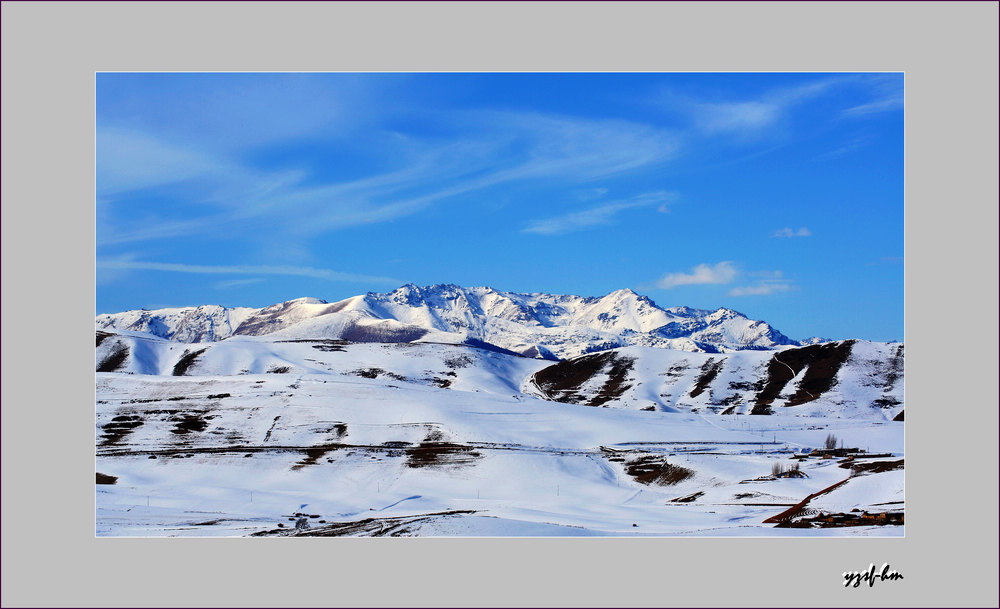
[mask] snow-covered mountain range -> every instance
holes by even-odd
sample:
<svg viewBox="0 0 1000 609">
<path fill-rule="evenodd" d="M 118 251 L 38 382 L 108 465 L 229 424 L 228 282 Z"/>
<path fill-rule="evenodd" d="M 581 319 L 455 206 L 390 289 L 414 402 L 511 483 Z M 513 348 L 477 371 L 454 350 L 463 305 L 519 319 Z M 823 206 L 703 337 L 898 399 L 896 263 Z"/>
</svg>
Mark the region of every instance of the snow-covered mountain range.
<svg viewBox="0 0 1000 609">
<path fill-rule="evenodd" d="M 625 288 L 600 297 L 503 292 L 487 287 L 465 288 L 453 285 L 416 286 L 409 283 L 389 293 L 368 293 L 332 303 L 313 298 L 300 298 L 258 309 L 241 307 L 227 308 L 215 305 L 155 310 L 140 310 L 96 316 L 98 329 L 136 331 L 179 342 L 214 342 L 233 336 L 271 336 L 276 339 L 341 339 L 356 342 L 431 342 L 493 347 L 534 358 L 561 359 L 619 347 L 636 345 L 694 352 L 723 353 L 800 345 L 763 321 L 755 321 L 732 309 L 703 310 L 686 307 L 661 308 L 648 298 Z"/>
</svg>

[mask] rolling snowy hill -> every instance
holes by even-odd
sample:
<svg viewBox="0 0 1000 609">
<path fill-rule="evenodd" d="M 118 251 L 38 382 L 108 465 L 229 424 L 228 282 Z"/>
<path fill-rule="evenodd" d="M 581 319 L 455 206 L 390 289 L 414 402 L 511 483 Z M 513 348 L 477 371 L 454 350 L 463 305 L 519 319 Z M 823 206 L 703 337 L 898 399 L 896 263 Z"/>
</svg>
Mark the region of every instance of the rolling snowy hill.
<svg viewBox="0 0 1000 609">
<path fill-rule="evenodd" d="M 576 357 L 557 363 L 461 344 L 352 342 L 336 339 L 288 339 L 283 332 L 262 336 L 236 336 L 214 343 L 178 343 L 138 332 L 97 331 L 97 371 L 170 376 L 233 376 L 274 373 L 301 375 L 357 375 L 359 370 L 378 370 L 403 384 L 432 384 L 474 391 L 523 393 L 548 400 L 594 406 L 677 412 L 844 417 L 881 420 L 897 418 L 903 410 L 903 345 L 851 340 L 772 351 L 742 351 L 725 354 L 710 354 L 644 347 L 624 347 Z M 414 373 L 414 362 L 419 362 L 420 370 Z"/>
</svg>

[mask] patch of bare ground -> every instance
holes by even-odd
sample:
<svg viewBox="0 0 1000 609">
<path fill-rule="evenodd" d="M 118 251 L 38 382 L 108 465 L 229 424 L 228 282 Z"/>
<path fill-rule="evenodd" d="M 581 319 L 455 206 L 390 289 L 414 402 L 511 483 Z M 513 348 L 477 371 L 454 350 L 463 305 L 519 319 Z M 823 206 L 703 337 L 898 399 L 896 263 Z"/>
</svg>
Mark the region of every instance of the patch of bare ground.
<svg viewBox="0 0 1000 609">
<path fill-rule="evenodd" d="M 314 465 L 323 457 L 329 453 L 336 450 L 347 448 L 347 446 L 340 443 L 333 442 L 321 445 L 301 449 L 305 456 L 291 468 L 294 472 L 308 466 Z M 327 429 L 327 433 L 332 435 L 332 440 L 338 440 L 348 435 L 346 424 L 338 422 Z"/>
<path fill-rule="evenodd" d="M 473 510 L 453 510 L 447 511 L 407 516 L 380 518 L 369 518 L 353 522 L 327 524 L 320 526 L 312 526 L 308 528 L 290 529 L 278 528 L 255 533 L 251 536 L 284 536 L 319 537 L 364 536 L 381 537 L 385 536 L 396 537 L 413 535 L 415 526 L 432 521 L 477 513 Z"/>
<path fill-rule="evenodd" d="M 693 476 L 695 471 L 668 463 L 666 457 L 649 454 L 644 454 L 639 456 L 630 458 L 624 462 L 625 472 L 640 483 L 648 485 L 659 485 L 663 486 L 676 484 Z"/>
<path fill-rule="evenodd" d="M 896 350 L 889 364 L 885 380 L 885 390 L 889 391 L 893 389 L 898 379 L 902 375 L 904 368 L 904 345 L 899 345 Z"/>
<path fill-rule="evenodd" d="M 743 404 L 742 398 L 738 395 L 734 394 L 724 399 L 719 403 L 714 405 L 718 407 L 724 407 L 721 413 L 722 415 L 734 414 L 737 408 Z"/>
<path fill-rule="evenodd" d="M 705 494 L 701 490 L 696 492 L 685 496 L 675 498 L 669 501 L 676 503 L 686 503 L 693 502 Z"/>
<path fill-rule="evenodd" d="M 101 438 L 101 445 L 105 446 L 117 444 L 137 428 L 143 425 L 144 421 L 141 416 L 134 414 L 123 414 L 113 417 L 110 421 L 101 427 L 103 434 Z"/>
<path fill-rule="evenodd" d="M 203 432 L 209 425 L 208 418 L 205 411 L 189 411 L 185 412 L 179 412 L 168 419 L 175 424 L 170 432 L 176 435 L 185 435 L 194 432 Z"/>
<path fill-rule="evenodd" d="M 895 398 L 891 396 L 885 396 L 873 400 L 872 405 L 881 408 L 885 409 L 889 409 L 893 408 L 901 403 Z"/>
<path fill-rule="evenodd" d="M 346 350 L 345 347 L 350 344 L 349 341 L 333 339 L 289 339 L 275 342 L 290 343 L 303 343 L 310 344 L 311 347 L 322 352 L 342 352 Z"/>
<path fill-rule="evenodd" d="M 685 359 L 674 364 L 665 372 L 660 374 L 672 382 L 681 377 L 682 377 L 689 367 L 689 362 Z"/>
<path fill-rule="evenodd" d="M 899 526 L 904 524 L 904 512 L 881 512 L 872 514 L 861 511 L 853 511 L 848 513 L 825 513 L 821 512 L 815 515 L 784 521 L 776 525 L 776 528 L 823 528 L 869 526 L 889 526 L 894 525 Z"/>
<path fill-rule="evenodd" d="M 468 446 L 445 441 L 440 431 L 431 431 L 420 444 L 410 446 L 405 449 L 407 458 L 406 466 L 412 468 L 437 467 L 454 467 L 468 465 L 481 458 L 481 454 Z"/>
<path fill-rule="evenodd" d="M 409 447 L 406 451 L 407 458 L 406 465 L 411 468 L 458 466 L 468 465 L 481 458 L 481 454 L 468 446 L 445 442 L 423 442 L 415 446 Z"/>
<path fill-rule="evenodd" d="M 630 386 L 625 383 L 627 375 L 631 370 L 634 363 L 633 359 L 621 356 L 613 352 L 604 352 L 596 354 L 584 356 L 560 362 L 535 373 L 534 380 L 536 385 L 548 399 L 566 403 L 573 403 L 591 406 L 600 406 L 621 396 Z M 582 385 L 606 369 L 608 377 L 599 391 L 593 396 L 580 395 L 579 390 Z"/>
<path fill-rule="evenodd" d="M 900 469 L 904 469 L 904 459 L 900 459 L 893 461 L 855 462 L 840 462 L 839 467 L 847 469 L 848 467 L 856 475 L 881 473 Z"/>
<path fill-rule="evenodd" d="M 691 398 L 695 398 L 705 391 L 711 383 L 717 377 L 723 366 L 725 360 L 715 360 L 710 358 L 701 366 L 701 374 L 697 380 L 695 386 L 691 391 L 689 395 Z"/>
<path fill-rule="evenodd" d="M 333 444 L 329 445 L 318 446 L 302 449 L 302 451 L 306 455 L 291 468 L 294 472 L 300 470 L 307 466 L 314 465 L 323 457 L 333 451 L 344 447 L 341 445 Z"/>
<path fill-rule="evenodd" d="M 97 367 L 97 372 L 112 372 L 117 370 L 122 367 L 128 357 L 130 351 L 128 346 L 120 342 L 113 346 L 108 354 Z"/>
<path fill-rule="evenodd" d="M 175 376 L 181 376 L 185 375 L 189 369 L 196 361 L 208 348 L 204 348 L 192 352 L 186 349 L 185 350 L 183 355 L 174 366 L 172 373 Z"/>
<path fill-rule="evenodd" d="M 839 342 L 815 345 L 794 349 L 785 350 L 774 354 L 767 365 L 767 376 L 755 399 L 755 404 L 749 414 L 771 414 L 771 405 L 787 384 L 805 368 L 807 368 L 796 393 L 786 402 L 785 406 L 794 406 L 817 399 L 835 384 L 838 371 L 849 356 L 855 340 L 848 340 Z"/>
<path fill-rule="evenodd" d="M 114 335 L 108 332 L 100 331 L 96 331 L 96 347 L 100 346 L 104 340 Z"/>
<path fill-rule="evenodd" d="M 407 381 L 406 377 L 395 373 L 386 371 L 380 368 L 372 367 L 373 368 L 360 369 L 352 371 L 349 373 L 363 378 L 374 379 L 383 376 L 399 381 Z"/>
<path fill-rule="evenodd" d="M 96 484 L 101 485 L 113 485 L 117 483 L 118 477 L 101 473 L 96 471 Z"/>
<path fill-rule="evenodd" d="M 467 367 L 473 363 L 473 360 L 470 356 L 462 354 L 444 359 L 444 364 L 448 367 L 453 370 Z"/>
</svg>

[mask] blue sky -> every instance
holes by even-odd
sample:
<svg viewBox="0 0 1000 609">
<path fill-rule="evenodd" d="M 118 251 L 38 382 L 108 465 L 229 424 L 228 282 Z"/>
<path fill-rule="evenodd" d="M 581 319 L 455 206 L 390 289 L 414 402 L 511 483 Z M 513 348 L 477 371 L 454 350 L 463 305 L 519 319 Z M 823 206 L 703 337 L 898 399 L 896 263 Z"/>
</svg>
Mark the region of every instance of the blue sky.
<svg viewBox="0 0 1000 609">
<path fill-rule="evenodd" d="M 306 295 L 332 301 L 370 291 L 389 291 L 404 283 L 486 285 L 505 291 L 565 293 L 598 296 L 628 286 L 664 306 L 729 307 L 768 322 L 794 339 L 807 336 L 903 340 L 903 74 L 692 73 L 274 74 L 100 74 L 96 76 L 96 204 L 97 312 L 203 304 L 259 307 Z"/>
</svg>

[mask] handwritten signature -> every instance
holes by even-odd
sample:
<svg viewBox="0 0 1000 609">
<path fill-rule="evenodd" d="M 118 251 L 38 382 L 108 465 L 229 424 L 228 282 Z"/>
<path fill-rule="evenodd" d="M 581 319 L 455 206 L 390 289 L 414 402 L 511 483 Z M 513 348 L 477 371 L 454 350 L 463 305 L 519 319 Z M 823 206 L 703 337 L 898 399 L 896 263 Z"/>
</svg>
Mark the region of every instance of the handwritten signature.
<svg viewBox="0 0 1000 609">
<path fill-rule="evenodd" d="M 847 571 L 843 572 L 844 584 L 845 587 L 851 586 L 856 588 L 860 586 L 863 581 L 867 581 L 869 587 L 873 587 L 876 581 L 893 581 L 903 579 L 903 575 L 896 571 L 890 570 L 889 563 L 884 563 L 880 571 L 877 571 L 874 563 L 871 563 L 867 571 L 861 572 Z"/>
</svg>

